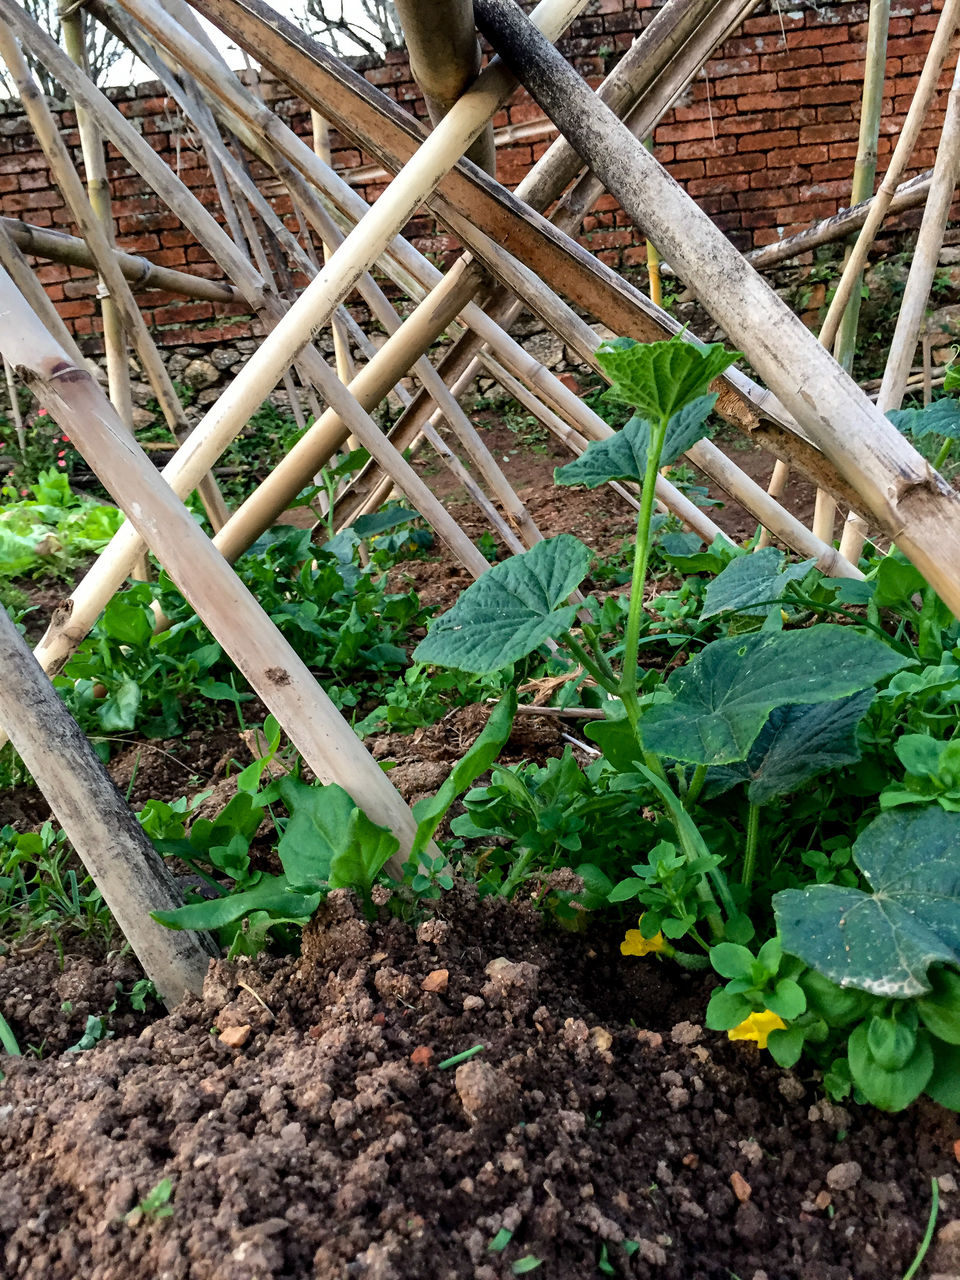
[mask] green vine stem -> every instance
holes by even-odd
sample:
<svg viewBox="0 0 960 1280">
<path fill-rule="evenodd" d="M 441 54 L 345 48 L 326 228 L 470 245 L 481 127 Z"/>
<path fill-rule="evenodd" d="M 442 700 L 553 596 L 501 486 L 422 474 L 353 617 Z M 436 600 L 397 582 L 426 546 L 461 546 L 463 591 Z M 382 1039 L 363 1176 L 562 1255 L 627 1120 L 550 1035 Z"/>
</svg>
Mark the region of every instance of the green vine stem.
<svg viewBox="0 0 960 1280">
<path fill-rule="evenodd" d="M 685 806 L 689 808 L 697 801 L 701 792 L 707 776 L 707 765 L 701 764 L 696 766 L 688 789 L 684 798 Z"/>
<path fill-rule="evenodd" d="M 943 443 L 934 460 L 933 466 L 938 472 L 949 455 L 953 442 L 952 438 L 948 437 Z"/>
<path fill-rule="evenodd" d="M 624 653 L 620 684 L 620 694 L 630 715 L 628 701 L 636 699 L 638 655 L 643 606 L 643 597 L 650 550 L 650 528 L 655 496 L 655 489 L 659 463 L 667 430 L 668 418 L 664 415 L 656 425 L 652 425 L 638 518 L 629 610 L 625 635 Z"/>
<path fill-rule="evenodd" d="M 752 883 L 755 868 L 760 822 L 760 814 L 761 806 L 751 803 L 749 807 L 746 842 L 742 875 L 742 883 L 745 888 L 749 889 Z"/>
<path fill-rule="evenodd" d="M 562 641 L 576 661 L 590 674 L 600 687 L 615 696 L 620 692 L 616 681 L 608 677 L 583 645 L 576 640 L 571 633 L 567 632 L 562 638 Z"/>
</svg>

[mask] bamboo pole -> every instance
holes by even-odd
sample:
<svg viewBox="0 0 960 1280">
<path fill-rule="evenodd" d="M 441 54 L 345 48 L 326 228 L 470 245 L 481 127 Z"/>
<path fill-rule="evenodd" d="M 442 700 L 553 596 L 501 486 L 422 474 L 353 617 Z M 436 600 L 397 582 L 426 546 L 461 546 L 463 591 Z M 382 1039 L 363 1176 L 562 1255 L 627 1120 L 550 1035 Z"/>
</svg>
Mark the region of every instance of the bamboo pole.
<svg viewBox="0 0 960 1280">
<path fill-rule="evenodd" d="M 356 372 L 347 337 L 339 311 L 333 318 L 332 325 L 335 365 L 340 380 L 347 386 L 352 382 Z M 311 125 L 314 151 L 320 160 L 328 167 L 333 167 L 329 141 L 329 127 L 327 122 L 319 112 L 311 109 Z M 324 262 L 328 261 L 335 244 L 327 239 L 321 239 Z"/>
<path fill-rule="evenodd" d="M 4 374 L 10 405 L 11 415 L 21 457 L 24 458 L 26 453 L 26 439 L 22 416 L 20 409 L 18 395 L 12 370 L 8 361 L 4 358 L 3 362 Z"/>
<path fill-rule="evenodd" d="M 886 50 L 890 11 L 890 0 L 871 0 L 859 129 L 858 146 L 851 191 L 851 206 L 872 197 L 876 177 L 877 153 L 886 65 Z M 838 323 L 833 341 L 833 355 L 847 373 L 852 371 L 858 327 L 863 276 L 861 271 L 853 281 L 848 302 Z M 817 536 L 832 544 L 837 504 L 833 495 L 819 488 L 816 495 L 813 529 Z M 824 346 L 829 345 L 831 332 L 825 325 L 819 339 Z M 849 245 L 844 256 L 844 270 L 853 252 Z"/>
<path fill-rule="evenodd" d="M 799 320 L 743 259 L 716 228 L 607 108 L 596 102 L 588 87 L 508 0 L 474 0 L 479 27 L 516 71 L 521 81 L 582 154 L 620 204 L 651 237 L 682 278 L 687 278 L 734 343 L 744 350 L 754 367 L 842 473 L 860 492 L 880 523 L 896 533 L 898 544 L 950 607 L 960 612 L 960 584 L 954 568 L 960 560 L 960 498 L 855 386 Z"/>
<path fill-rule="evenodd" d="M 411 71 L 423 94 L 431 122 L 436 126 L 456 103 L 480 71 L 481 55 L 475 27 L 471 0 L 395 0 L 408 51 Z M 492 176 L 496 170 L 496 149 L 492 121 L 488 121 L 483 131 L 466 152 L 466 157 Z"/>
<path fill-rule="evenodd" d="M 48 331 L 67 352 L 75 363 L 82 366 L 87 362 L 47 293 L 36 277 L 0 218 L 0 263 L 11 277 L 20 293 L 24 296 L 34 313 L 40 317 Z"/>
<path fill-rule="evenodd" d="M 197 300 L 242 306 L 243 299 L 239 291 L 227 283 L 207 279 L 153 264 L 146 258 L 115 249 L 114 255 L 125 278 L 134 289 L 156 289 Z M 37 257 L 63 264 L 96 269 L 93 257 L 83 240 L 59 231 L 35 226 L 17 219 L 2 216 L 0 224 L 21 251 Z"/>
<path fill-rule="evenodd" d="M 891 347 L 877 399 L 877 407 L 883 414 L 900 407 L 923 323 L 945 230 L 960 171 L 960 63 L 957 63 L 950 92 L 930 190 L 909 275 L 906 283 Z M 845 523 L 841 544 L 844 554 L 858 558 L 867 534 L 868 525 L 857 514 L 850 513 Z M 906 550 L 903 535 L 895 536 L 899 546 Z"/>
<path fill-rule="evenodd" d="M 188 428 L 178 396 L 117 263 L 99 217 L 87 198 L 45 99 L 38 89 L 15 39 L 9 30 L 0 26 L 0 52 L 18 89 L 22 103 L 63 197 L 87 243 L 115 306 L 119 322 L 132 339 L 139 359 L 173 435 L 179 442 L 186 438 Z M 198 479 L 197 489 L 213 527 L 218 530 L 224 524 L 227 510 L 213 477 L 205 475 Z M 128 431 L 132 432 L 132 420 L 128 419 Z"/>
<path fill-rule="evenodd" d="M 104 767 L 39 666 L 5 610 L 0 607 L 0 721 L 100 891 L 119 928 L 168 1008 L 174 1008 L 187 994 L 200 995 L 210 959 L 219 952 L 209 934 L 170 930 L 152 920 L 150 912 L 182 906 L 182 899 L 171 874 L 114 785 Z"/>
<path fill-rule="evenodd" d="M 107 374 L 110 398 L 122 419 L 133 432 L 133 407 L 126 339 L 121 318 L 105 280 L 101 274 L 100 304 Z M 90 207 L 102 229 L 104 238 L 110 250 L 115 252 L 114 225 L 110 187 L 107 175 L 102 141 L 94 118 L 81 105 L 75 112 L 82 152 Z M 83 12 L 67 0 L 58 0 L 60 21 L 65 50 L 75 63 L 88 74 Z"/>
<path fill-rule="evenodd" d="M 361 803 L 369 816 L 396 834 L 403 855 L 409 853 L 415 828 L 411 812 L 306 667 L 147 459 L 122 430 L 114 410 L 89 374 L 71 362 L 25 305 L 6 273 L 0 273 L 0 348 L 74 442 L 93 471 L 123 509 L 128 520 L 163 565 L 180 590 L 270 710 L 320 781 L 338 783 Z M 399 872 L 401 860 L 393 859 L 392 874 Z"/>
<path fill-rule="evenodd" d="M 843 239 L 863 226 L 877 195 L 853 207 L 842 209 L 832 216 L 818 221 L 801 231 L 777 241 L 750 251 L 743 256 L 757 271 L 765 271 L 780 263 L 800 256 L 822 246 Z M 929 190 L 933 170 L 926 170 L 907 181 L 897 186 L 886 211 L 895 215 L 923 204 Z"/>
<path fill-rule="evenodd" d="M 937 90 L 940 74 L 960 19 L 960 0 L 945 0 L 927 58 L 924 64 L 917 87 L 885 175 L 867 213 L 866 219 L 845 266 L 844 271 L 821 330 L 821 337 L 825 345 L 832 343 L 841 319 L 867 261 L 870 249 L 908 164 L 921 128 Z"/>
</svg>

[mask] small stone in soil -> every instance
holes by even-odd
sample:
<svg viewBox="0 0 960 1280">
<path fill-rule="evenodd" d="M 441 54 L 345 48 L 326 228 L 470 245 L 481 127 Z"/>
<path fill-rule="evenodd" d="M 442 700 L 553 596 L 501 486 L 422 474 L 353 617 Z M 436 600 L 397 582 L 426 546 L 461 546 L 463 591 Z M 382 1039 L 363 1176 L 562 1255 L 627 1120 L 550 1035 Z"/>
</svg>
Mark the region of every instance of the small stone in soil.
<svg viewBox="0 0 960 1280">
<path fill-rule="evenodd" d="M 859 1163 L 855 1161 L 850 1161 L 836 1164 L 826 1173 L 826 1180 L 829 1187 L 834 1190 L 851 1190 L 859 1181 L 862 1174 L 862 1169 Z"/>
<path fill-rule="evenodd" d="M 250 1024 L 241 1026 L 227 1027 L 219 1034 L 218 1038 L 221 1043 L 230 1048 L 243 1048 L 249 1040 L 252 1030 Z"/>
<path fill-rule="evenodd" d="M 421 990 L 427 993 L 441 994 L 446 991 L 449 981 L 449 970 L 442 968 L 433 971 L 426 976 L 421 983 Z"/>
</svg>

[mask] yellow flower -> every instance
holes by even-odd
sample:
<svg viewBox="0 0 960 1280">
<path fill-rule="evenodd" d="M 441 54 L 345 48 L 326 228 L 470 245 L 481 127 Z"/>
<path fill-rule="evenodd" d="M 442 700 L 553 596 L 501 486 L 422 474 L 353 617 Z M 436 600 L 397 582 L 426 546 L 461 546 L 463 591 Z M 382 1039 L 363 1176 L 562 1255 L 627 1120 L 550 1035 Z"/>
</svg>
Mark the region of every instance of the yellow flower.
<svg viewBox="0 0 960 1280">
<path fill-rule="evenodd" d="M 731 1041 L 744 1040 L 755 1040 L 760 1049 L 766 1049 L 769 1035 L 774 1031 L 780 1029 L 786 1029 L 786 1024 L 779 1016 L 768 1010 L 764 1010 L 758 1013 L 753 1013 L 736 1027 L 728 1031 L 728 1037 Z"/>
<path fill-rule="evenodd" d="M 663 936 L 662 932 L 657 932 L 652 938 L 645 938 L 639 928 L 629 930 L 620 946 L 621 954 L 626 955 L 644 956 L 651 953 L 661 953 L 672 954 L 673 949 Z M 642 925 L 642 915 L 637 923 Z"/>
</svg>

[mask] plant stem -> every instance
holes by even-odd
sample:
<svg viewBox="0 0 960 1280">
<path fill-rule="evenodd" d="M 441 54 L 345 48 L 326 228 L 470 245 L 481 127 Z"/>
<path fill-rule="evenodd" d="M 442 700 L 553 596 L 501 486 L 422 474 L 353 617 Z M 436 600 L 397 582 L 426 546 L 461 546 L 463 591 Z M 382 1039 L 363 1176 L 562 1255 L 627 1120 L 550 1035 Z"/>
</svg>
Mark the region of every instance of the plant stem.
<svg viewBox="0 0 960 1280">
<path fill-rule="evenodd" d="M 9 1055 L 14 1056 L 21 1056 L 21 1050 L 11 1028 L 3 1016 L 0 1014 L 0 1044 Z"/>
<path fill-rule="evenodd" d="M 510 899 L 524 878 L 533 858 L 533 849 L 526 849 L 517 860 L 499 893 L 503 898 Z"/>
<path fill-rule="evenodd" d="M 941 467 L 946 460 L 950 452 L 953 441 L 949 436 L 944 441 L 934 460 L 933 465 L 934 469 L 939 471 Z"/>
<path fill-rule="evenodd" d="M 616 695 L 620 692 L 616 683 L 605 675 L 597 661 L 588 653 L 587 649 L 576 640 L 571 633 L 567 632 L 561 639 L 577 662 L 589 673 L 600 686 L 610 693 Z"/>
<path fill-rule="evenodd" d="M 643 598 L 650 546 L 650 526 L 653 509 L 657 472 L 667 428 L 668 419 L 664 416 L 658 424 L 652 425 L 638 518 L 629 609 L 625 637 L 624 654 L 620 685 L 620 694 L 630 714 L 630 698 L 635 700 L 640 630 L 643 610 Z"/>
<path fill-rule="evenodd" d="M 750 803 L 747 827 L 747 836 L 742 875 L 742 885 L 748 889 L 751 885 L 755 867 L 760 821 L 760 805 Z"/>
<path fill-rule="evenodd" d="M 695 768 L 693 776 L 691 780 L 690 785 L 684 798 L 685 807 L 689 808 L 696 802 L 702 790 L 707 774 L 707 765 L 703 764 L 699 764 Z"/>
</svg>

